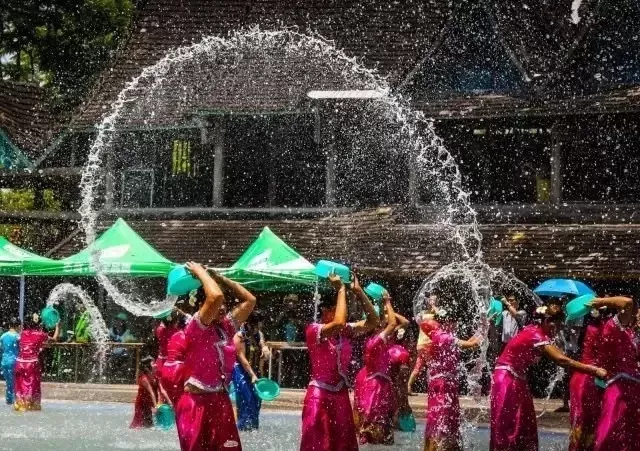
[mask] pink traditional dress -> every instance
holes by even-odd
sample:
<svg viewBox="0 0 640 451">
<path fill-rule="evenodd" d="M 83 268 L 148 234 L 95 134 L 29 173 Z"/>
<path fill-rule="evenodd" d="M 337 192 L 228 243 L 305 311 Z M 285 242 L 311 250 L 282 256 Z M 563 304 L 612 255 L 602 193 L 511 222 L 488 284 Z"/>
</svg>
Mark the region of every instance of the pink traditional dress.
<svg viewBox="0 0 640 451">
<path fill-rule="evenodd" d="M 394 444 L 393 425 L 393 417 L 395 410 L 395 393 L 390 373 L 391 367 L 391 356 L 389 352 L 390 346 L 384 334 L 377 334 L 366 341 L 364 353 L 364 366 L 358 373 L 355 381 L 354 394 L 354 418 L 360 444 L 381 444 L 390 445 Z"/>
<path fill-rule="evenodd" d="M 153 404 L 153 399 L 147 389 L 143 384 L 144 381 L 148 382 L 152 389 L 157 399 L 158 392 L 156 379 L 152 376 L 146 374 L 142 374 L 137 378 L 138 390 L 134 406 L 134 416 L 130 426 L 131 429 L 144 428 L 149 428 L 153 427 L 153 417 L 152 410 L 155 406 Z"/>
<path fill-rule="evenodd" d="M 337 337 L 321 338 L 322 323 L 312 323 L 306 329 L 306 342 L 311 363 L 311 380 L 306 393 L 302 413 L 302 433 L 300 451 L 353 451 L 358 449 L 358 444 L 348 389 L 347 372 L 351 361 L 350 325 Z"/>
<path fill-rule="evenodd" d="M 160 380 L 162 385 L 174 406 L 177 406 L 179 400 L 184 390 L 185 377 L 186 377 L 184 364 L 186 348 L 185 334 L 183 330 L 178 330 L 170 338 L 167 348 L 167 357 L 164 363 L 162 371 L 160 374 Z"/>
<path fill-rule="evenodd" d="M 170 339 L 173 335 L 178 329 L 173 326 L 166 326 L 164 323 L 160 323 L 155 330 L 155 334 L 158 344 L 158 356 L 156 360 L 156 368 L 157 374 L 162 374 L 162 369 L 167 358 L 167 350 L 168 344 Z"/>
<path fill-rule="evenodd" d="M 628 451 L 640 449 L 640 372 L 638 366 L 638 352 L 633 330 L 622 325 L 617 316 L 606 322 L 602 329 L 601 342 L 600 364 L 607 372 L 610 378 L 603 394 L 601 412 L 596 430 L 595 445 L 594 450 L 599 451 Z"/>
<path fill-rule="evenodd" d="M 196 314 L 184 330 L 186 347 L 185 357 L 186 377 L 185 385 L 190 385 L 199 389 L 202 393 L 192 393 L 185 391 L 180 398 L 176 410 L 176 421 L 181 451 L 238 451 L 242 449 L 230 399 L 227 391 L 236 357 L 236 351 L 233 342 L 233 337 L 236 332 L 236 327 L 232 319 L 228 316 L 207 326 L 200 321 L 199 314 Z"/>
<path fill-rule="evenodd" d="M 527 370 L 542 357 L 541 348 L 550 344 L 550 340 L 539 325 L 528 325 L 508 343 L 496 362 L 493 374 L 493 383 L 490 396 L 491 408 L 491 428 L 490 451 L 538 451 L 538 440 L 537 423 L 533 400 L 526 378 Z"/>
<path fill-rule="evenodd" d="M 16 360 L 15 373 L 15 400 L 14 409 L 20 411 L 41 410 L 41 366 L 39 360 L 39 354 L 48 340 L 48 336 L 44 331 L 37 329 L 28 329 L 21 332 L 19 347 L 19 353 Z"/>
<path fill-rule="evenodd" d="M 574 372 L 571 377 L 570 384 L 570 423 L 571 427 L 569 451 L 590 451 L 594 450 L 595 431 L 600 415 L 603 390 L 596 385 L 593 376 L 578 372 Z M 601 342 L 602 324 L 590 324 L 585 328 L 584 335 L 581 362 L 589 365 L 600 366 L 599 349 Z"/>
<path fill-rule="evenodd" d="M 458 376 L 458 368 L 460 356 L 459 348 L 457 344 L 458 340 L 451 334 L 442 329 L 438 329 L 431 336 L 431 342 L 429 346 L 428 367 L 429 378 L 427 394 L 427 413 L 424 450 L 435 451 L 445 450 L 447 451 L 462 450 L 462 442 L 460 430 L 460 414 Z"/>
</svg>

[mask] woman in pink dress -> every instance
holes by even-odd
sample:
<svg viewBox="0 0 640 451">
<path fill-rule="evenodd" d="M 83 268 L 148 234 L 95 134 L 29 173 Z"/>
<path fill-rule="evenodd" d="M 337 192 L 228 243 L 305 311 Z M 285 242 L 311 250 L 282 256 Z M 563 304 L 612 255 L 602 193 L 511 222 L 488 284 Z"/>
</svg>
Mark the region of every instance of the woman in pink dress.
<svg viewBox="0 0 640 451">
<path fill-rule="evenodd" d="M 167 349 L 169 341 L 173 334 L 179 330 L 178 324 L 179 316 L 177 311 L 172 313 L 165 318 L 161 319 L 160 323 L 156 328 L 154 332 L 158 345 L 158 355 L 155 363 L 156 369 L 156 374 L 162 375 L 164 364 L 167 358 Z"/>
<path fill-rule="evenodd" d="M 184 328 L 184 323 L 171 336 L 167 345 L 167 352 L 162 371 L 160 374 L 160 382 L 167 394 L 173 405 L 176 407 L 184 389 L 185 377 L 185 368 L 184 364 L 186 347 Z"/>
<path fill-rule="evenodd" d="M 564 319 L 562 308 L 558 305 L 553 304 L 548 306 L 538 308 L 536 312 L 537 322 L 525 327 L 505 347 L 495 364 L 490 398 L 491 406 L 491 429 L 490 450 L 501 451 L 538 451 L 537 421 L 532 397 L 526 379 L 527 370 L 544 355 L 560 366 L 601 378 L 606 377 L 606 371 L 600 368 L 575 361 L 566 356 L 555 346 L 550 343 L 561 327 Z"/>
<path fill-rule="evenodd" d="M 358 373 L 355 381 L 354 394 L 354 418 L 358 437 L 360 445 L 369 444 L 376 444 L 393 445 L 394 441 L 393 426 L 393 417 L 395 410 L 396 396 L 391 375 L 391 364 L 390 343 L 391 335 L 395 330 L 397 323 L 396 317 L 388 293 L 385 292 L 384 301 L 384 313 L 382 322 L 387 324 L 382 328 L 377 328 L 374 333 L 366 342 L 364 352 L 364 366 Z"/>
<path fill-rule="evenodd" d="M 42 369 L 39 359 L 39 355 L 47 341 L 57 341 L 60 331 L 57 323 L 53 336 L 49 337 L 47 333 L 43 331 L 38 313 L 33 313 L 31 320 L 21 333 L 19 345 L 19 352 L 16 360 L 15 373 L 15 398 L 14 409 L 17 411 L 26 411 L 41 410 L 41 373 Z"/>
<path fill-rule="evenodd" d="M 410 365 L 410 349 L 414 349 L 415 345 L 410 341 L 407 332 L 410 323 L 408 319 L 396 312 L 395 315 L 397 323 L 395 330 L 389 337 L 389 351 L 391 367 L 390 373 L 394 389 L 395 403 L 395 411 L 393 417 L 393 425 L 394 429 L 400 429 L 400 418 L 407 417 L 413 417 L 413 413 L 409 401 L 408 383 L 411 371 Z M 414 432 L 412 430 L 404 432 Z"/>
<path fill-rule="evenodd" d="M 149 356 L 141 359 L 139 367 L 139 375 L 137 380 L 138 390 L 134 405 L 134 416 L 130 425 L 130 429 L 149 428 L 153 427 L 153 413 L 158 404 L 158 384 L 157 379 L 154 373 L 154 367 L 153 358 Z"/>
<path fill-rule="evenodd" d="M 256 298 L 242 286 L 214 272 L 211 276 L 203 266 L 190 262 L 186 267 L 202 282 L 202 286 L 198 291 L 196 302 L 201 306 L 185 329 L 185 378 L 184 392 L 180 398 L 176 410 L 176 421 L 181 451 L 238 451 L 242 449 L 228 392 L 231 375 L 236 359 L 236 354 L 233 338 L 237 330 L 237 325 L 245 321 L 255 306 Z M 226 286 L 241 303 L 228 315 L 221 314 L 225 299 L 220 285 Z"/>
<path fill-rule="evenodd" d="M 420 328 L 430 340 L 428 360 L 427 414 L 424 450 L 433 451 L 459 451 L 463 450 L 460 429 L 460 414 L 458 376 L 458 369 L 460 358 L 460 349 L 469 349 L 479 346 L 480 339 L 477 335 L 467 340 L 460 340 L 443 328 L 437 320 L 429 319 L 421 323 Z"/>
<path fill-rule="evenodd" d="M 611 450 L 622 451 L 638 450 L 640 446 L 640 370 L 638 366 L 638 349 L 633 330 L 637 308 L 636 300 L 629 297 L 611 297 L 592 300 L 592 307 L 599 308 L 605 306 L 619 311 L 614 317 L 606 321 L 599 338 L 602 344 L 598 360 L 610 377 L 603 394 L 600 417 L 596 429 L 594 450 L 599 451 Z"/>
<path fill-rule="evenodd" d="M 570 438 L 569 451 L 593 451 L 595 440 L 595 431 L 600 415 L 603 389 L 597 386 L 594 378 L 584 373 L 573 373 L 569 382 L 570 408 Z M 580 361 L 585 364 L 599 366 L 600 360 L 603 327 L 607 318 L 602 317 L 603 313 L 594 309 L 592 314 L 586 317 L 580 339 L 582 351 Z"/>
<path fill-rule="evenodd" d="M 378 318 L 373 306 L 360 286 L 356 277 L 350 287 L 366 314 L 366 321 L 346 324 L 347 312 L 346 288 L 338 276 L 332 276 L 328 279 L 337 291 L 337 302 L 326 301 L 321 304 L 321 322 L 308 325 L 305 333 L 311 364 L 311 379 L 305 397 L 302 413 L 302 424 L 301 451 L 353 451 L 358 449 L 358 444 L 349 394 L 347 374 L 351 359 L 351 348 L 350 337 L 357 333 L 365 333 L 377 327 Z"/>
</svg>

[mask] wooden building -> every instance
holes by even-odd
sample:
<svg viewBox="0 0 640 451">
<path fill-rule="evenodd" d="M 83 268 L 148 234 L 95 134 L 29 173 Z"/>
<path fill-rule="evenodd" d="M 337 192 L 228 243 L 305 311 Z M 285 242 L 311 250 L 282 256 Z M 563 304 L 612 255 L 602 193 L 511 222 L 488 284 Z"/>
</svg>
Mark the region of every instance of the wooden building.
<svg viewBox="0 0 640 451">
<path fill-rule="evenodd" d="M 511 271 L 527 282 L 554 276 L 578 276 L 611 290 L 628 289 L 640 276 L 640 223 L 638 216 L 640 185 L 640 4 L 634 0 L 583 0 L 574 11 L 570 3 L 530 2 L 526 4 L 489 0 L 405 0 L 396 2 L 319 0 L 201 1 L 147 0 L 141 4 L 129 40 L 69 124 L 49 137 L 33 124 L 0 122 L 8 135 L 30 132 L 45 141 L 31 157 L 35 171 L 28 173 L 2 172 L 2 187 L 18 187 L 24 177 L 38 180 L 37 187 L 55 186 L 66 201 L 62 212 L 2 213 L 4 223 L 46 222 L 70 233 L 55 246 L 45 241 L 54 256 L 69 255 L 80 236 L 74 229 L 74 187 L 97 125 L 127 81 L 164 56 L 170 49 L 258 24 L 263 30 L 290 27 L 317 32 L 386 77 L 392 90 L 410 99 L 412 106 L 434 120 L 436 132 L 457 160 L 479 218 L 486 263 Z M 321 121 L 317 121 L 305 92 L 314 86 L 282 87 L 271 73 L 250 74 L 262 88 L 244 98 L 213 98 L 196 120 L 190 117 L 172 127 L 142 127 L 131 130 L 131 140 L 155 149 L 154 160 L 121 167 L 108 185 L 103 218 L 123 217 L 164 255 L 176 261 L 194 259 L 221 266 L 232 263 L 264 224 L 269 226 L 311 260 L 322 257 L 346 260 L 369 275 L 384 279 L 410 297 L 418 282 L 452 258 L 439 228 L 430 222 L 430 206 L 411 190 L 407 179 L 398 182 L 407 192 L 392 197 L 366 192 L 355 205 L 339 192 Z M 284 139 L 300 152 L 296 160 L 280 161 L 269 152 Z M 253 129 L 252 139 L 246 139 L 246 127 Z M 251 174 L 233 171 L 240 165 Z"/>
</svg>

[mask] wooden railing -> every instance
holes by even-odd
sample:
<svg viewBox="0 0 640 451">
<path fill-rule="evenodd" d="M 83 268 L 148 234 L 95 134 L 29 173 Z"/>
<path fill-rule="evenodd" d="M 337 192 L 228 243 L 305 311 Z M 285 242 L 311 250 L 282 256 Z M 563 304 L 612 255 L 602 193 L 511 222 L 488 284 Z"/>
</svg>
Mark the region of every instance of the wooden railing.
<svg viewBox="0 0 640 451">
<path fill-rule="evenodd" d="M 307 347 L 305 342 L 266 342 L 267 347 L 271 350 L 271 357 L 268 363 L 268 378 L 273 379 L 273 359 L 277 357 L 278 368 L 277 381 L 279 385 L 282 385 L 282 375 L 283 355 L 285 351 L 298 352 L 302 351 L 307 352 Z"/>
<path fill-rule="evenodd" d="M 86 369 L 86 361 L 94 361 L 95 343 L 56 342 L 47 344 L 47 348 L 67 353 L 64 359 L 62 358 L 54 365 L 58 367 L 52 372 L 56 373 L 55 378 L 59 378 L 62 372 L 72 370 L 71 382 L 80 382 L 80 376 Z M 268 372 L 269 378 L 273 377 L 274 370 L 273 365 L 275 359 L 277 363 L 277 382 L 282 383 L 283 356 L 284 352 L 307 352 L 307 345 L 303 342 L 279 342 L 271 341 L 265 343 L 271 351 L 271 357 L 268 362 Z M 135 369 L 135 377 L 137 381 L 141 353 L 145 343 L 126 343 L 110 342 L 106 344 L 108 349 L 105 364 L 105 376 L 109 379 L 109 362 L 113 357 L 110 351 L 117 348 L 123 348 L 131 351 L 128 357 L 130 361 L 129 369 Z M 48 360 L 59 358 L 56 356 L 48 356 Z M 47 376 L 52 376 L 50 371 Z"/>
<path fill-rule="evenodd" d="M 47 343 L 46 348 L 62 351 L 69 354 L 71 358 L 72 368 L 67 367 L 69 360 L 65 358 L 63 363 L 63 359 L 56 356 L 51 356 L 54 360 L 59 358 L 59 362 L 47 366 L 57 366 L 54 371 L 59 379 L 61 372 L 71 369 L 73 373 L 72 382 L 79 382 L 79 375 L 86 369 L 85 364 L 85 360 L 89 360 L 93 362 L 95 358 L 93 354 L 96 348 L 96 343 L 57 342 Z M 135 383 L 137 379 L 142 348 L 146 345 L 143 343 L 130 343 L 106 342 L 107 352 L 105 362 L 105 376 L 108 378 L 114 376 L 109 373 L 109 366 L 110 362 L 113 358 L 112 350 L 120 348 L 130 352 L 123 357 L 128 359 L 130 363 L 127 369 L 134 369 L 135 380 L 127 382 Z"/>
</svg>

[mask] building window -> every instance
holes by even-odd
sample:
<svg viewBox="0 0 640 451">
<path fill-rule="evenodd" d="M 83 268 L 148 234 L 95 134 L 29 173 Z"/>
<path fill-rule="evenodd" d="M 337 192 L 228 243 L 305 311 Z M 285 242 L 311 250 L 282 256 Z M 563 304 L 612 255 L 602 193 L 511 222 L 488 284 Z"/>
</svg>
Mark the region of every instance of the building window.
<svg viewBox="0 0 640 451">
<path fill-rule="evenodd" d="M 542 122 L 508 121 L 482 122 L 474 123 L 470 122 L 460 123 L 444 121 L 437 125 L 437 132 L 443 139 L 445 144 L 454 156 L 461 172 L 465 191 L 469 192 L 473 203 L 541 203 L 550 201 L 550 126 Z"/>
<path fill-rule="evenodd" d="M 192 145 L 190 141 L 182 140 L 174 140 L 172 148 L 172 176 L 182 175 L 191 176 L 195 175 L 193 170 L 194 166 L 192 163 Z"/>
<path fill-rule="evenodd" d="M 571 134 L 563 139 L 562 184 L 562 201 L 574 202 L 637 203 L 640 198 L 640 156 L 637 150 L 637 144 L 640 140 L 640 128 L 635 117 L 622 116 L 611 116 L 598 119 L 592 118 L 573 123 L 569 129 Z"/>
<path fill-rule="evenodd" d="M 153 208 L 208 207 L 212 201 L 213 156 L 200 145 L 200 130 L 195 128 L 178 129 L 140 130 L 120 134 L 113 147 L 115 149 L 113 159 L 114 170 L 126 175 L 118 181 L 120 188 L 118 193 L 121 205 L 133 208 Z"/>
</svg>

